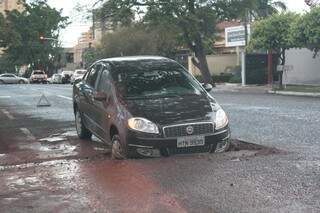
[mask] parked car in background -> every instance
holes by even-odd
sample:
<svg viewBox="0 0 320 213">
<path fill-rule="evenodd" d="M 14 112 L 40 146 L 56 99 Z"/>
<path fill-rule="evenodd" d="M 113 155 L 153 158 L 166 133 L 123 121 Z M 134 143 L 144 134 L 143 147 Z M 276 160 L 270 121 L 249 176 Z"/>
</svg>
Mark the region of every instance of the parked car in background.
<svg viewBox="0 0 320 213">
<path fill-rule="evenodd" d="M 25 78 L 16 76 L 15 74 L 7 73 L 3 74 L 1 74 L 0 77 L 0 84 L 28 84 L 29 82 L 29 80 Z"/>
<path fill-rule="evenodd" d="M 76 81 L 74 80 L 81 79 L 82 79 L 85 74 L 87 71 L 88 70 L 75 70 L 75 71 L 72 77 L 71 78 L 71 84 L 72 84 Z"/>
<path fill-rule="evenodd" d="M 40 70 L 36 70 L 32 72 L 30 78 L 30 83 L 47 83 L 47 78 L 48 80 L 47 74 L 43 71 Z"/>
<path fill-rule="evenodd" d="M 62 84 L 62 74 L 53 74 L 53 75 L 50 79 L 50 81 L 48 80 L 50 83 L 55 84 Z"/>
<path fill-rule="evenodd" d="M 64 71 L 61 73 L 62 77 L 62 83 L 65 84 L 70 83 L 72 77 L 74 73 L 74 71 Z"/>
<path fill-rule="evenodd" d="M 74 111 L 78 136 L 83 139 L 90 138 L 93 134 L 112 146 L 112 158 L 121 159 L 131 157 L 146 156 L 150 157 L 160 153 L 164 155 L 198 152 L 223 152 L 227 150 L 230 144 L 230 133 L 228 117 L 225 112 L 209 92 L 213 87 L 209 84 L 202 85 L 184 68 L 173 60 L 161 57 L 121 57 L 101 60 L 93 64 L 85 75 L 81 82 L 74 84 L 73 91 Z"/>
</svg>

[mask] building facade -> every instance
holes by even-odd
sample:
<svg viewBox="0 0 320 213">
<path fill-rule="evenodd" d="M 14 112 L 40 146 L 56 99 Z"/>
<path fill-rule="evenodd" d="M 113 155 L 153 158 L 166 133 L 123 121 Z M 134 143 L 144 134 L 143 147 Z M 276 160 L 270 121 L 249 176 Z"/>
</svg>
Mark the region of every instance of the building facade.
<svg viewBox="0 0 320 213">
<path fill-rule="evenodd" d="M 20 0 L 0 0 L 0 13 L 4 15 L 5 15 L 6 11 L 10 11 L 15 10 L 21 11 L 20 12 L 24 10 L 24 8 L 23 4 L 18 1 Z M 4 49 L 0 48 L 0 57 L 3 54 L 3 50 Z"/>
<path fill-rule="evenodd" d="M 94 42 L 92 30 L 90 29 L 89 31 L 82 33 L 78 41 L 77 45 L 75 45 L 73 49 L 74 55 L 74 63 L 75 63 L 77 68 L 82 68 L 83 66 L 83 53 L 85 49 L 90 48 L 93 44 Z"/>
<path fill-rule="evenodd" d="M 22 3 L 19 2 L 19 0 L 0 0 L 0 13 L 5 14 L 5 11 L 10 11 L 14 10 L 23 11 L 24 7 Z"/>
</svg>

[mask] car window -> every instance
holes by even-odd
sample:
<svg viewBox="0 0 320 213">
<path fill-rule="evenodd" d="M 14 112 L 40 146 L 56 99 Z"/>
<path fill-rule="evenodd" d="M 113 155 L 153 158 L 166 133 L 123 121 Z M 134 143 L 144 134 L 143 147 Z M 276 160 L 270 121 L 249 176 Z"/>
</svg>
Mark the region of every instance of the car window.
<svg viewBox="0 0 320 213">
<path fill-rule="evenodd" d="M 46 74 L 44 72 L 40 71 L 36 71 L 32 74 L 39 75 L 41 75 Z"/>
<path fill-rule="evenodd" d="M 87 84 L 91 86 L 93 88 L 95 88 L 96 81 L 99 73 L 100 68 L 101 70 L 101 65 L 96 65 L 92 67 L 89 74 L 88 75 L 86 80 Z"/>
<path fill-rule="evenodd" d="M 110 72 L 106 69 L 104 69 L 101 75 L 98 86 L 97 90 L 100 92 L 102 92 L 109 93 L 111 88 L 111 81 Z"/>
<path fill-rule="evenodd" d="M 12 78 L 16 76 L 10 74 L 6 74 L 1 77 L 8 77 Z"/>
</svg>

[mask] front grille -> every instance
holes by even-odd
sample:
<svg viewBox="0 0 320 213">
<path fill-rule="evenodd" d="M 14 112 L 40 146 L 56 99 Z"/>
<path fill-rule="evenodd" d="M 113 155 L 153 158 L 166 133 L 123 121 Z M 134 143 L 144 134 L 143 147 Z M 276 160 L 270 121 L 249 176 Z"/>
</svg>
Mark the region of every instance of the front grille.
<svg viewBox="0 0 320 213">
<path fill-rule="evenodd" d="M 213 123 L 195 123 L 193 124 L 187 124 L 179 125 L 164 127 L 164 136 L 167 137 L 180 137 L 189 136 L 202 135 L 209 134 L 214 132 L 214 127 Z M 190 134 L 187 132 L 187 128 L 191 126 L 193 128 L 193 132 L 194 133 Z"/>
<path fill-rule="evenodd" d="M 204 153 L 209 152 L 211 151 L 211 147 L 210 145 L 206 145 L 206 146 L 193 147 L 183 148 L 169 148 L 169 153 L 173 155 L 176 154 L 185 154 L 200 153 Z"/>
</svg>

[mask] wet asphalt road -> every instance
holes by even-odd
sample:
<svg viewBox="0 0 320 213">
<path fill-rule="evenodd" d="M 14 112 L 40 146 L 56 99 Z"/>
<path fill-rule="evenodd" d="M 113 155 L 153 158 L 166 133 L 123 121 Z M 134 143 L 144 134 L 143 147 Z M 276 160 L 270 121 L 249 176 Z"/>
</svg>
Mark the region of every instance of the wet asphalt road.
<svg viewBox="0 0 320 213">
<path fill-rule="evenodd" d="M 1 212 L 320 212 L 320 138 L 320 100 L 312 98 L 289 97 L 259 94 L 244 94 L 220 92 L 213 94 L 229 114 L 234 138 L 276 148 L 281 151 L 273 152 L 266 150 L 243 150 L 221 154 L 198 154 L 152 159 L 117 161 L 110 160 L 109 147 L 101 143 L 96 138 L 91 141 L 82 141 L 77 139 L 73 123 L 72 102 L 71 98 L 72 88 L 68 85 L 2 85 L 0 89 L 0 198 Z M 53 106 L 46 108 L 37 108 L 36 104 L 43 92 Z"/>
</svg>

